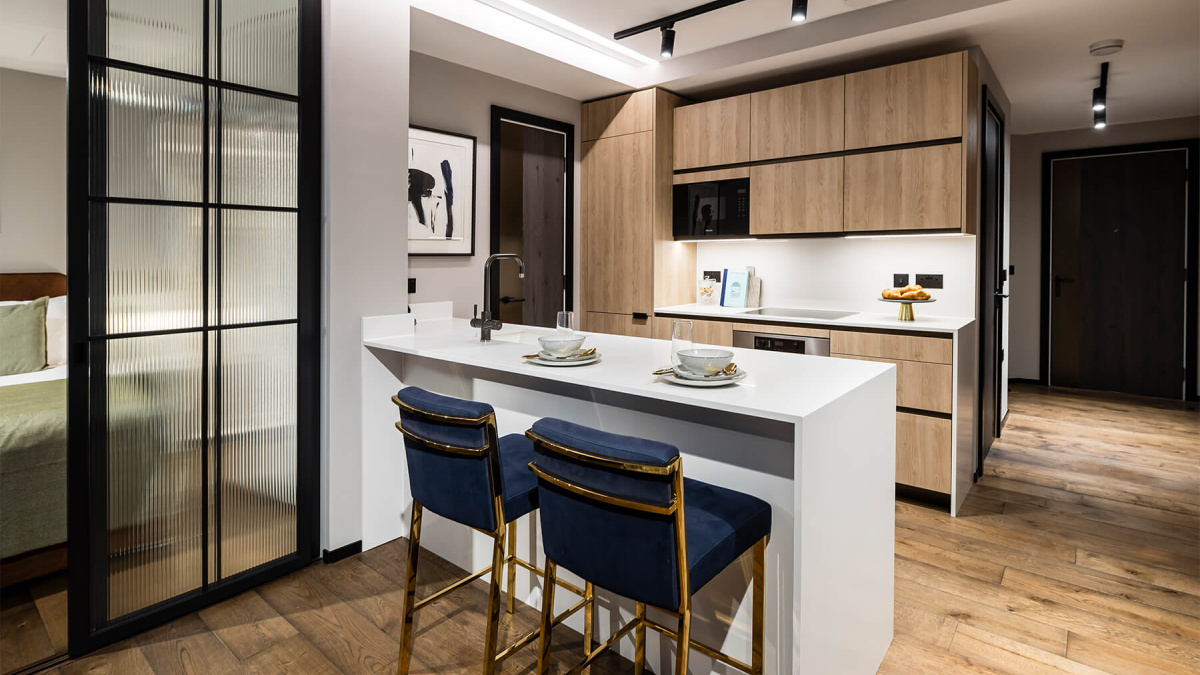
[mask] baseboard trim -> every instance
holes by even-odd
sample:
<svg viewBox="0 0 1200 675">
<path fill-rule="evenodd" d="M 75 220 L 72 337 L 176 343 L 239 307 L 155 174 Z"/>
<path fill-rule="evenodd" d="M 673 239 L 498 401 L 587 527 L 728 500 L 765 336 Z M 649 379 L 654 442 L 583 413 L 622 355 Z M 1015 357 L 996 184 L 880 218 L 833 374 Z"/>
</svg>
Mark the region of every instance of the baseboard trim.
<svg viewBox="0 0 1200 675">
<path fill-rule="evenodd" d="M 359 540 L 333 550 L 324 549 L 322 553 L 322 561 L 326 564 L 332 564 L 361 553 L 363 549 L 362 542 L 363 541 Z"/>
<path fill-rule="evenodd" d="M 1011 384 L 1039 385 L 1043 384 L 1040 379 L 1032 378 L 1014 378 L 1010 377 L 1007 381 Z"/>
</svg>

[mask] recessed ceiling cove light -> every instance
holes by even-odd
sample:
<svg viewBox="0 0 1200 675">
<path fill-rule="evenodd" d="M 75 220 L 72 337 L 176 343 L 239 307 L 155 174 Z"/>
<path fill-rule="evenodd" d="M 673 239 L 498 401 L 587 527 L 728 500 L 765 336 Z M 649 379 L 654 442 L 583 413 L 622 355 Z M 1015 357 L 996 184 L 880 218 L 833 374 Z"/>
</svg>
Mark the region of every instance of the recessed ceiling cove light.
<svg viewBox="0 0 1200 675">
<path fill-rule="evenodd" d="M 1107 39 L 1092 43 L 1089 47 L 1089 51 L 1092 56 L 1106 56 L 1118 53 L 1123 49 L 1124 39 Z"/>
</svg>

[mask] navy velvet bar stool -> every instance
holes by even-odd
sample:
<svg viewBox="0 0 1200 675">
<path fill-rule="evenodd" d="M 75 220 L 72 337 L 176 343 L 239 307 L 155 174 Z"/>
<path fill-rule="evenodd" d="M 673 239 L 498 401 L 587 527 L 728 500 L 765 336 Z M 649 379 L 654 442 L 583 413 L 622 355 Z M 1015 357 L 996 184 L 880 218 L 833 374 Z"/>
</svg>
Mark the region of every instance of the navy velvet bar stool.
<svg viewBox="0 0 1200 675">
<path fill-rule="evenodd" d="M 536 422 L 526 435 L 535 443 L 535 460 L 530 466 L 538 481 L 542 540 L 546 556 L 542 623 L 537 672 L 547 673 L 556 567 L 562 566 L 593 584 L 636 601 L 636 617 L 593 652 L 590 648 L 591 633 L 585 631 L 587 657 L 570 672 L 586 668 L 597 655 L 634 630 L 636 673 L 642 673 L 647 626 L 677 640 L 677 674 L 686 675 L 690 648 L 746 672 L 758 675 L 763 672 L 765 550 L 771 527 L 771 506 L 757 497 L 683 477 L 680 453 L 673 445 L 605 432 L 549 417 Z M 691 596 L 749 549 L 753 549 L 752 663 L 747 664 L 690 639 Z M 678 617 L 678 627 L 674 630 L 646 618 L 647 604 Z"/>
<path fill-rule="evenodd" d="M 515 556 L 516 520 L 538 508 L 537 480 L 529 469 L 534 453 L 531 441 L 519 433 L 498 438 L 494 409 L 488 404 L 439 395 L 416 387 L 407 387 L 391 398 L 401 412 L 396 427 L 404 436 L 408 472 L 413 499 L 398 674 L 407 675 L 412 655 L 415 611 L 480 577 L 491 574 L 483 673 L 491 675 L 503 660 L 531 642 L 542 632 L 538 628 L 499 653 L 497 643 L 500 618 L 500 579 L 507 564 L 508 612 L 514 611 L 515 570 L 518 565 L 539 574 L 542 570 Z M 422 599 L 415 601 L 416 573 L 420 544 L 422 511 L 427 508 L 434 513 L 494 537 L 492 565 Z M 592 618 L 590 584 L 585 590 L 560 581 L 559 585 L 584 597 L 577 605 L 556 620 L 560 621 L 586 605 Z"/>
</svg>

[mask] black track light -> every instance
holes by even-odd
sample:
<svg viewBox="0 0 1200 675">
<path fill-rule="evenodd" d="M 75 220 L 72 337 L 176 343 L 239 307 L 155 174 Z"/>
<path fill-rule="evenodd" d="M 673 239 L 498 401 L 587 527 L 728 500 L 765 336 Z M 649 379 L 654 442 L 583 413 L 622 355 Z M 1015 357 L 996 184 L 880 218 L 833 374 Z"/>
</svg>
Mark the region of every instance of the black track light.
<svg viewBox="0 0 1200 675">
<path fill-rule="evenodd" d="M 1092 111 L 1101 111 L 1106 109 L 1106 87 L 1097 87 L 1093 89 Z"/>
<path fill-rule="evenodd" d="M 672 24 L 669 26 L 663 26 L 661 29 L 662 34 L 660 54 L 664 58 L 671 58 L 673 54 L 675 39 L 675 31 Z"/>
<path fill-rule="evenodd" d="M 807 17 L 808 5 L 808 0 L 792 0 L 791 20 L 796 23 L 799 23 L 805 21 Z"/>
<path fill-rule="evenodd" d="M 1094 111 L 1094 129 L 1103 129 L 1107 126 L 1106 121 L 1106 110 L 1103 109 Z"/>
</svg>

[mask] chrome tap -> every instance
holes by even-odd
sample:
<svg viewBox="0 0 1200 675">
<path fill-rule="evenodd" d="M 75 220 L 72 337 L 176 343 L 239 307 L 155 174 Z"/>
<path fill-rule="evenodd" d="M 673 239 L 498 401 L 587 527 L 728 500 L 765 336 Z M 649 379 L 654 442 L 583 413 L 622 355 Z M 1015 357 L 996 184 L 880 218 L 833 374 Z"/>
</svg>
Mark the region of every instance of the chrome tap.
<svg viewBox="0 0 1200 675">
<path fill-rule="evenodd" d="M 474 310 L 470 325 L 481 329 L 481 342 L 487 343 L 491 341 L 491 331 L 503 329 L 503 324 L 497 319 L 492 319 L 491 300 L 491 268 L 493 263 L 502 259 L 514 259 L 519 266 L 518 277 L 523 279 L 525 267 L 523 260 L 517 254 L 507 253 L 500 253 L 489 256 L 484 265 L 484 308 L 482 316 L 478 316 L 478 304 Z"/>
</svg>

